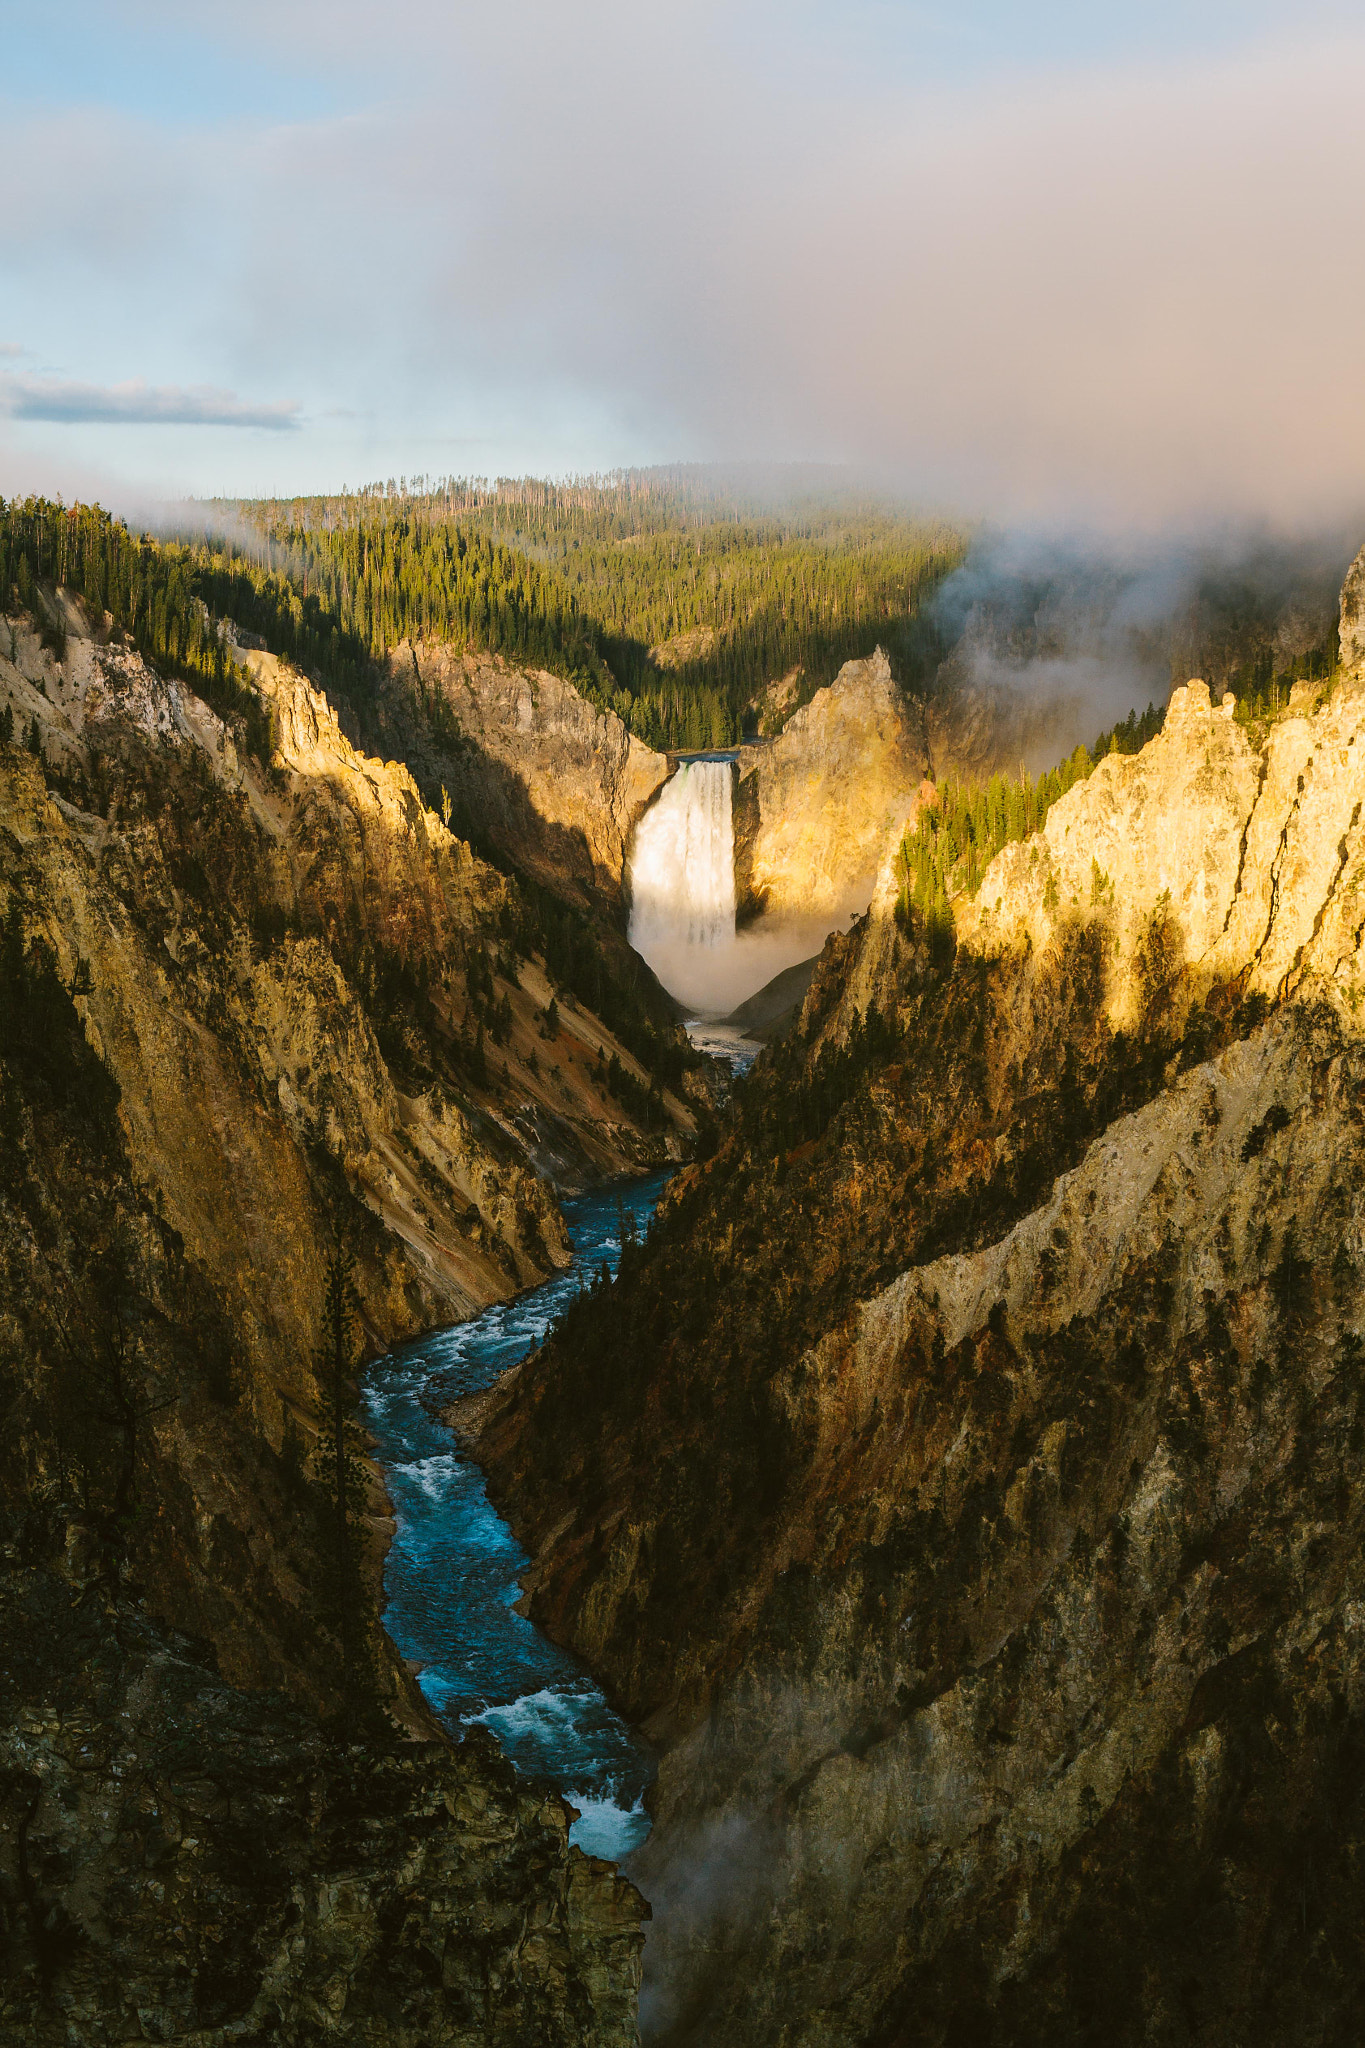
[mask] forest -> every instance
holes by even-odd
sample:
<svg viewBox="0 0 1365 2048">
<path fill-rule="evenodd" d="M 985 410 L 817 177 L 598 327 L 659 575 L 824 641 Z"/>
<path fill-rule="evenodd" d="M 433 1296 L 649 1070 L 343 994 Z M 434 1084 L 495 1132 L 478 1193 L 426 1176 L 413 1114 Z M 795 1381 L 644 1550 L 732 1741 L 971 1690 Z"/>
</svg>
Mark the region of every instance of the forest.
<svg viewBox="0 0 1365 2048">
<path fill-rule="evenodd" d="M 801 499 L 780 510 L 668 473 L 635 474 L 603 483 L 382 486 L 334 498 L 203 504 L 180 532 L 154 540 L 96 508 L 32 500 L 0 506 L 0 588 L 15 588 L 25 609 L 42 581 L 62 583 L 113 620 L 144 654 L 196 683 L 219 709 L 249 710 L 218 623 L 225 620 L 316 677 L 364 732 L 384 657 L 401 642 L 438 642 L 558 673 L 655 748 L 687 750 L 734 744 L 757 724 L 767 684 L 791 676 L 791 705 L 806 700 L 848 661 L 884 643 L 907 680 L 934 637 L 921 612 L 940 580 L 962 560 L 966 541 L 954 529 L 863 498 Z"/>
<path fill-rule="evenodd" d="M 650 746 L 683 749 L 733 744 L 757 722 L 760 695 L 773 680 L 797 674 L 796 703 L 832 679 L 842 664 L 885 644 L 904 673 L 921 658 L 925 601 L 965 554 L 965 537 L 954 528 L 856 494 L 794 498 L 778 508 L 687 471 L 661 471 L 572 484 L 504 480 L 494 485 L 408 480 L 338 497 L 206 506 L 203 540 L 223 579 L 213 601 L 246 606 L 233 586 L 244 572 L 258 587 L 256 631 L 290 632 L 297 660 L 345 664 L 350 677 L 361 653 L 377 659 L 401 640 L 437 640 L 545 667 L 573 682 L 598 708 L 614 710 Z"/>
<path fill-rule="evenodd" d="M 62 615 L 43 589 L 58 585 L 82 602 L 95 620 L 107 613 L 113 634 L 125 638 L 156 667 L 187 681 L 222 715 L 240 720 L 248 750 L 267 760 L 271 746 L 268 716 L 221 630 L 222 609 L 206 602 L 209 563 L 204 551 L 133 534 L 126 524 L 96 505 L 73 505 L 31 498 L 19 503 L 0 500 L 0 604 L 14 594 L 20 609 L 29 612 L 59 658 L 65 653 Z"/>
</svg>

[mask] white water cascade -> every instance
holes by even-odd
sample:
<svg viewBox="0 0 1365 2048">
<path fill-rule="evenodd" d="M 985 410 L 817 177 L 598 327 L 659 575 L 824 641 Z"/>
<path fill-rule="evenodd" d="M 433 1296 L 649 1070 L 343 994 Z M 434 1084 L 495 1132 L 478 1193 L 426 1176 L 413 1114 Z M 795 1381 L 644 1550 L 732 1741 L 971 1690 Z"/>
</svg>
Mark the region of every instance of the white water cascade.
<svg viewBox="0 0 1365 2048">
<path fill-rule="evenodd" d="M 716 946 L 734 939 L 735 925 L 732 807 L 733 768 L 729 760 L 697 760 L 682 763 L 637 828 L 630 864 L 632 942 L 684 942 L 689 945 Z"/>
<path fill-rule="evenodd" d="M 737 934 L 732 805 L 735 769 L 731 758 L 696 758 L 682 763 L 637 826 L 627 865 L 631 902 L 629 938 L 667 990 L 699 1020 L 721 1020 L 782 970 L 819 952 L 832 920 L 806 917 L 766 918 Z M 694 1031 L 694 1042 L 708 1043 Z"/>
</svg>

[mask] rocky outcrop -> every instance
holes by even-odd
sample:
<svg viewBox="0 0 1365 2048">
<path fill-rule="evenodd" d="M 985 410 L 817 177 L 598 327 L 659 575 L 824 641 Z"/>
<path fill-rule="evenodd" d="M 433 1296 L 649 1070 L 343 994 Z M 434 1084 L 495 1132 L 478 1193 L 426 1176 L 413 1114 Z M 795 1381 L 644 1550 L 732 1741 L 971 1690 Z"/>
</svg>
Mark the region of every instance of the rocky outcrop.
<svg viewBox="0 0 1365 2048">
<path fill-rule="evenodd" d="M 408 769 L 356 754 L 321 694 L 262 652 L 247 656 L 273 721 L 274 767 L 262 772 L 205 704 L 125 651 L 96 644 L 72 611 L 66 663 L 57 666 L 21 621 L 13 627 L 14 662 L 0 665 L 22 728 L 36 716 L 54 787 L 12 753 L 6 821 L 24 892 L 69 984 L 83 960 L 91 986 L 83 1002 L 91 1039 L 119 1077 L 136 1168 L 163 1191 L 168 1215 L 197 1255 L 212 1246 L 239 1275 L 243 1318 L 261 1320 L 259 1273 L 277 1290 L 285 1348 L 306 1353 L 308 1338 L 294 1317 L 325 1228 L 301 1163 L 312 1147 L 335 1163 L 402 1253 L 369 1301 L 377 1337 L 460 1315 L 544 1273 L 565 1257 L 563 1229 L 551 1192 L 528 1166 L 517 1123 L 528 1116 L 562 1132 L 552 1151 L 569 1181 L 630 1166 L 646 1151 L 624 1112 L 586 1079 L 603 1055 L 641 1070 L 607 1033 L 585 1022 L 578 1053 L 585 1081 L 574 1089 L 545 1058 L 536 1025 L 551 993 L 532 963 L 503 988 L 512 1012 L 506 1083 L 461 1104 L 428 1061 L 386 1058 L 355 984 L 377 952 L 428 963 L 428 984 L 455 1034 L 462 992 L 451 970 L 496 928 L 506 886 L 423 805 Z M 314 1231 L 298 1239 L 297 1218 L 314 1215 Z"/>
<path fill-rule="evenodd" d="M 1365 679 L 1356 669 L 1327 694 L 1314 684 L 1296 684 L 1288 710 L 1254 746 L 1229 694 L 1215 707 L 1206 684 L 1196 678 L 1172 693 L 1164 731 L 1136 756 L 1109 755 L 1051 809 L 1041 832 L 1000 852 L 973 899 L 958 904 L 959 935 L 983 958 L 1045 952 L 1078 916 L 1103 925 L 1110 956 L 1105 981 L 1107 1013 L 1115 1028 L 1133 1028 L 1155 1001 L 1203 999 L 1216 985 L 1279 1000 L 1320 985 L 1354 1005 L 1361 985 L 1360 927 L 1365 916 L 1365 842 L 1359 827 L 1365 792 Z M 897 959 L 905 957 L 892 912 L 900 885 L 897 849 L 892 847 L 879 873 L 873 920 L 853 982 L 853 1007 L 897 999 Z"/>
<path fill-rule="evenodd" d="M 727 1143 L 676 1181 L 646 1251 L 599 1310 L 506 1382 L 480 1419 L 479 1454 L 530 1548 L 531 1610 L 593 1662 L 663 1747 L 653 1832 L 636 1871 L 657 1912 L 645 1972 L 653 2038 L 712 2044 L 1028 2044 L 1072 2040 L 1326 2043 L 1348 2038 L 1360 1974 L 1348 1907 L 1365 1718 L 1354 1614 L 1365 1577 L 1357 1362 L 1365 1349 L 1365 1043 L 1360 1035 L 1365 676 L 1354 670 L 1252 735 L 1197 682 L 1176 693 L 1163 734 L 1135 757 L 1111 756 L 1051 810 L 1043 833 L 1004 850 L 958 915 L 957 959 L 945 969 L 897 922 L 895 861 L 885 862 L 871 918 L 825 948 L 801 1030 L 755 1068 Z"/>
<path fill-rule="evenodd" d="M 89 2048 L 137 2039 L 218 2044 L 265 2039 L 306 2048 L 321 2040 L 397 2048 L 540 2042 L 548 2048 L 633 2048 L 643 1901 L 611 1868 L 569 1847 L 564 1801 L 518 1778 L 481 1730 L 463 1743 L 326 1740 L 311 1719 L 274 1696 L 236 1691 L 92 1568 L 87 1531 L 73 1524 L 61 1562 L 31 1554 L 36 1531 L 10 1523 L 0 1587 L 0 1624 L 7 1646 L 0 1677 L 0 2038 L 38 2048 L 79 2040 Z"/>
<path fill-rule="evenodd" d="M 389 670 L 399 688 L 415 683 L 420 704 L 437 698 L 445 710 L 432 721 L 432 732 L 440 740 L 445 719 L 454 718 L 458 731 L 447 732 L 438 763 L 465 828 L 541 882 L 585 907 L 597 901 L 619 908 L 629 841 L 635 822 L 668 774 L 668 761 L 638 740 L 614 714 L 596 711 L 568 682 L 546 672 L 515 669 L 492 656 L 459 653 L 441 646 L 402 644 L 390 655 Z"/>
<path fill-rule="evenodd" d="M 177 1400 L 152 1399 L 139 1452 L 164 1472 L 166 1544 L 142 1565 L 163 1612 L 194 1619 L 235 1677 L 285 1683 L 312 1638 L 297 1630 L 309 1560 L 263 1538 L 263 1520 L 290 1510 L 272 1465 L 291 1423 L 311 1432 L 321 1273 L 339 1232 L 350 1239 L 367 1339 L 377 1346 L 463 1315 L 544 1276 L 567 1259 L 567 1239 L 548 1171 L 567 1186 L 661 1159 L 691 1122 L 666 1096 L 650 1132 L 607 1089 L 612 1058 L 644 1098 L 643 1069 L 584 1008 L 565 999 L 556 1028 L 545 1022 L 553 990 L 536 960 L 511 961 L 496 940 L 508 886 L 423 806 L 407 769 L 356 754 L 320 693 L 262 653 L 250 656 L 276 740 L 268 765 L 240 751 L 231 731 L 199 698 L 100 636 L 68 605 L 66 655 L 59 665 L 22 618 L 0 635 L 0 693 L 43 752 L 0 746 L 0 816 L 7 902 L 21 951 L 50 959 L 76 1032 L 116 1092 L 115 1128 L 96 1137 L 126 1159 L 106 1188 L 104 1166 L 50 1180 L 73 1138 L 9 1135 L 5 1152 L 30 1178 L 0 1195 L 4 1272 L 0 1341 L 22 1388 L 87 1294 L 96 1323 L 101 1282 L 83 1263 L 134 1250 L 151 1316 L 184 1319 L 186 1275 L 200 1347 L 237 1405 L 229 1416 L 211 1401 L 190 1429 Z M 477 1015 L 498 1013 L 500 1042 L 474 1038 Z M 165 1368 L 169 1387 L 198 1376 L 178 1354 Z M 326 1689 L 325 1657 L 305 1681 Z"/>
<path fill-rule="evenodd" d="M 794 714 L 776 740 L 744 751 L 735 810 L 736 887 L 740 922 L 760 914 L 843 918 L 863 906 L 884 845 L 914 813 L 927 762 L 920 734 L 893 681 L 886 656 L 880 650 L 868 659 L 846 663 L 835 681 Z"/>
<path fill-rule="evenodd" d="M 1150 2040 L 1173 2010 L 1191 2039 L 1241 2040 L 1240 1988 L 1266 2041 L 1334 2040 L 1347 2020 L 1351 1978 L 1321 1976 L 1301 1952 L 1351 1942 L 1334 1888 L 1348 1861 L 1363 1669 L 1352 1620 L 1365 1568 L 1359 1475 L 1342 1453 L 1362 1424 L 1352 1363 L 1362 1346 L 1361 1047 L 1292 1013 L 1107 1133 L 1042 1207 L 999 1243 L 911 1270 L 773 1380 L 769 1395 L 814 1437 L 800 1498 L 748 1585 L 751 1635 L 716 1707 L 662 1764 L 655 1831 L 635 1870 L 658 1915 L 650 1975 L 655 2036 L 709 2042 L 951 2040 L 964 2004 L 984 2042 L 1044 2041 L 1085 2000 L 1120 2040 Z M 1292 1845 L 1312 1839 L 1323 1876 L 1295 1934 L 1273 1931 L 1289 1905 Z M 1260 1792 L 1253 1816 L 1241 1805 L 1250 1776 Z M 1338 1715 L 1336 1741 L 1308 1732 Z"/>
</svg>

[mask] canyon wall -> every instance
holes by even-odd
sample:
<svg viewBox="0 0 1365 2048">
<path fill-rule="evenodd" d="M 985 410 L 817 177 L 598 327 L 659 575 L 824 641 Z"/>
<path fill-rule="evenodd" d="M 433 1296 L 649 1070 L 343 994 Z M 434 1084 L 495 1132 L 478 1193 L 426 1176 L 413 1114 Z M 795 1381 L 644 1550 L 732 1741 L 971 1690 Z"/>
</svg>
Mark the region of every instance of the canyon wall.
<svg viewBox="0 0 1365 2048">
<path fill-rule="evenodd" d="M 1351 564 L 1342 589 L 1339 614 L 1339 656 L 1343 665 L 1351 666 L 1365 659 L 1365 548 L 1361 548 Z"/>
<path fill-rule="evenodd" d="M 412 721 L 401 751 L 420 771 L 429 755 L 431 776 L 445 781 L 466 829 L 547 886 L 585 908 L 600 903 L 619 910 L 629 841 L 635 822 L 668 774 L 668 760 L 638 740 L 614 714 L 596 711 L 569 683 L 547 672 L 516 669 L 496 657 L 404 642 L 390 654 L 387 710 L 402 728 L 404 695 L 412 688 L 425 732 Z"/>
<path fill-rule="evenodd" d="M 264 653 L 247 656 L 270 716 L 274 749 L 268 766 L 244 756 L 208 706 L 125 650 L 98 644 L 69 606 L 67 658 L 58 665 L 24 622 L 10 622 L 0 677 L 23 733 L 35 718 L 49 775 L 18 747 L 7 756 L 5 818 L 30 932 L 41 931 L 68 986 L 81 970 L 91 986 L 79 999 L 92 1043 L 118 1078 L 135 1169 L 162 1192 L 167 1216 L 192 1250 L 231 1274 L 244 1325 L 268 1330 L 269 1342 L 307 1354 L 304 1280 L 330 1227 L 328 1194 L 311 1184 L 309 1160 L 326 1161 L 381 1226 L 375 1260 L 363 1262 L 368 1315 L 377 1340 L 468 1313 L 564 1263 L 564 1226 L 535 1162 L 559 1164 L 563 1184 L 648 1163 L 666 1152 L 591 1076 L 613 1054 L 644 1087 L 639 1063 L 579 1006 L 567 1005 L 554 1048 L 536 1030 L 553 990 L 535 960 L 495 982 L 512 1015 L 507 1044 L 484 1082 L 443 1079 L 442 1047 L 470 1032 L 465 960 L 496 940 L 507 885 L 424 807 L 408 769 L 357 754 L 321 694 Z M 427 1019 L 412 996 L 385 1006 L 366 990 L 388 955 L 426 974 Z M 675 1103 L 666 1122 L 676 1150 L 692 1130 L 690 1113 Z"/>
<path fill-rule="evenodd" d="M 759 915 L 843 918 L 866 905 L 867 887 L 887 839 L 912 815 L 928 763 L 915 715 L 904 704 L 883 652 L 844 665 L 837 678 L 793 715 L 778 737 L 742 753 L 735 807 L 736 894 L 741 923 Z"/>
<path fill-rule="evenodd" d="M 407 769 L 357 753 L 320 694 L 269 655 L 253 654 L 255 716 L 230 724 L 51 592 L 46 617 L 0 620 L 0 1366 L 4 1734 L 0 1741 L 0 2032 L 24 2041 L 279 2040 L 628 2042 L 633 2036 L 641 1901 L 629 1887 L 569 1849 L 564 1802 L 524 1789 L 486 1745 L 441 1743 L 410 1678 L 371 1628 L 363 1716 L 347 1737 L 330 1551 L 307 1465 L 319 1418 L 315 1367 L 326 1259 L 340 1241 L 353 1253 L 360 1353 L 510 1294 L 567 1260 L 556 1190 L 664 1158 L 689 1143 L 692 1117 L 579 1002 L 555 1004 L 543 961 L 519 949 L 510 886 L 425 807 Z M 392 1522 L 371 1473 L 360 1600 L 374 1591 Z"/>
<path fill-rule="evenodd" d="M 553 988 L 534 958 L 513 969 L 496 944 L 508 886 L 423 806 L 408 769 L 355 753 L 322 695 L 265 653 L 248 656 L 275 742 L 268 764 L 241 754 L 225 724 L 194 694 L 94 633 L 68 604 L 66 654 L 59 663 L 26 619 L 0 622 L 0 685 L 24 741 L 0 752 L 0 824 L 6 837 L 8 894 L 27 944 L 43 944 L 120 1092 L 120 1121 L 134 1179 L 156 1191 L 159 1217 L 223 1293 L 258 1422 L 277 1443 L 287 1411 L 309 1401 L 320 1267 L 338 1228 L 353 1233 L 365 1323 L 375 1344 L 466 1315 L 563 1265 L 568 1245 L 548 1171 L 567 1187 L 676 1155 L 693 1131 L 691 1112 L 665 1095 L 654 1131 L 607 1092 L 606 1067 L 614 1057 L 644 1097 L 647 1077 L 633 1056 L 582 1006 L 566 999 L 552 1030 L 545 1022 Z M 473 1057 L 474 1024 L 498 999 L 504 1038 Z M 482 1000 L 468 986 L 491 947 L 500 969 Z"/>
<path fill-rule="evenodd" d="M 634 2048 L 642 1901 L 611 1869 L 568 1846 L 565 1803 L 521 1782 L 482 1730 L 456 1748 L 437 1741 L 334 1741 L 277 1696 L 230 1688 L 185 1638 L 156 1628 L 136 1600 L 101 1576 L 77 1545 L 56 1561 L 39 1561 L 31 1530 L 17 1562 L 11 1521 L 0 1613 L 7 1648 L 0 1676 L 0 2039 L 34 2048 L 157 2040 L 214 2048 L 265 2038 L 291 2048 L 332 2040 L 399 2048 L 538 2042 L 549 2048 Z"/>
<path fill-rule="evenodd" d="M 1339 2042 L 1350 2037 L 1361 1974 L 1351 1903 L 1365 1725 L 1357 1614 L 1365 1583 L 1360 1357 L 1365 1346 L 1365 1050 L 1359 1026 L 1365 922 L 1365 673 L 1296 691 L 1287 716 L 1249 732 L 1197 682 L 1174 695 L 1164 732 L 1135 757 L 1111 756 L 1050 810 L 1044 832 L 1002 851 L 958 916 L 957 958 L 945 967 L 896 918 L 897 871 L 888 854 L 866 924 L 827 944 L 796 1035 L 760 1062 L 719 1152 L 676 1178 L 655 1230 L 596 1316 L 527 1363 L 469 1417 L 493 1489 L 531 1549 L 530 1610 L 587 1657 L 663 1748 L 653 1833 L 634 1871 L 657 1911 L 646 1960 L 647 2031 L 670 2044 L 918 2044 Z"/>
</svg>

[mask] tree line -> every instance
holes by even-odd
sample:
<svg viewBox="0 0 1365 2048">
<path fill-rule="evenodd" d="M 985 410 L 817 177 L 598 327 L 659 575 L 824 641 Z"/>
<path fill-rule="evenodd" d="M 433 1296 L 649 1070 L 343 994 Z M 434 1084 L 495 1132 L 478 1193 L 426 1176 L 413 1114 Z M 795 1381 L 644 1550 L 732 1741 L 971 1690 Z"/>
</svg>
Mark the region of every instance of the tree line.
<svg viewBox="0 0 1365 2048">
<path fill-rule="evenodd" d="M 315 498 L 205 507 L 205 537 L 216 552 L 285 581 L 298 598 L 303 627 L 313 598 L 352 642 L 378 658 L 401 640 L 441 640 L 545 667 L 575 683 L 599 708 L 613 710 L 650 745 L 683 749 L 735 743 L 755 720 L 755 701 L 767 683 L 799 669 L 806 695 L 833 677 L 842 663 L 887 642 L 895 653 L 936 584 L 964 555 L 964 538 L 952 528 L 865 499 L 808 498 L 777 511 L 667 475 L 561 486 L 529 480 L 483 488 L 447 482 Z"/>
<path fill-rule="evenodd" d="M 921 809 L 913 829 L 905 834 L 898 854 L 903 879 L 895 913 L 907 928 L 919 924 L 936 958 L 952 951 L 954 924 L 952 898 L 961 893 L 974 895 L 994 857 L 1008 844 L 1023 840 L 1042 828 L 1052 805 L 1078 782 L 1085 780 L 1108 753 L 1135 754 L 1162 729 L 1166 712 L 1151 703 L 1142 715 L 1131 709 L 1126 720 L 1100 734 L 1090 749 L 1081 743 L 1068 758 L 1039 777 L 994 775 L 985 784 L 949 779 L 937 788 L 935 802 Z"/>
<path fill-rule="evenodd" d="M 156 663 L 186 678 L 219 710 L 250 717 L 255 700 L 223 629 L 225 620 L 315 676 L 364 724 L 382 662 L 400 642 L 438 642 L 558 673 L 655 748 L 692 749 L 735 744 L 755 723 L 764 686 L 796 671 L 804 697 L 880 642 L 909 660 L 924 601 L 963 554 L 963 540 L 953 529 L 868 502 L 799 504 L 779 514 L 660 488 L 522 486 L 485 494 L 377 495 L 205 507 L 203 530 L 168 541 L 136 534 L 100 508 L 34 499 L 0 505 L 0 588 L 40 615 L 43 584 L 64 584 Z"/>
<path fill-rule="evenodd" d="M 242 721 L 248 749 L 264 757 L 270 750 L 269 719 L 223 631 L 224 614 L 206 596 L 204 550 L 133 534 L 124 523 L 97 505 L 64 505 L 32 496 L 24 501 L 0 501 L 0 602 L 14 596 L 61 658 L 66 649 L 61 609 L 44 593 L 60 586 L 80 600 L 96 623 L 108 615 L 114 635 L 124 637 L 158 669 L 186 680 L 219 713 Z"/>
</svg>

